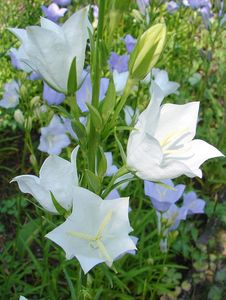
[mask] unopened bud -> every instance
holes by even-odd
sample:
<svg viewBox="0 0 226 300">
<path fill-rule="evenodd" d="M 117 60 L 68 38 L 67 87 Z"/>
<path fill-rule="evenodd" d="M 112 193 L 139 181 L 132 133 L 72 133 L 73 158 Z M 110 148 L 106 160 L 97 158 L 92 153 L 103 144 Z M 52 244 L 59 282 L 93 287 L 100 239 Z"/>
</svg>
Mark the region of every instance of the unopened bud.
<svg viewBox="0 0 226 300">
<path fill-rule="evenodd" d="M 31 107 L 36 106 L 41 102 L 41 100 L 39 96 L 36 96 L 32 98 L 30 102 Z"/>
<path fill-rule="evenodd" d="M 166 33 L 166 28 L 165 24 L 156 24 L 143 33 L 139 39 L 130 57 L 129 64 L 130 77 L 135 79 L 140 80 L 144 79 L 146 75 L 150 72 L 151 68 L 155 65 L 159 58 L 160 54 L 161 54 L 165 43 Z"/>
<path fill-rule="evenodd" d="M 32 154 L 30 156 L 30 164 L 31 162 L 32 166 L 36 166 L 37 165 L 37 161 L 35 156 Z"/>
<path fill-rule="evenodd" d="M 32 128 L 32 119 L 33 118 L 29 117 L 25 119 L 24 124 L 25 130 L 26 128 L 29 132 Z"/>
<path fill-rule="evenodd" d="M 16 109 L 14 113 L 14 118 L 19 125 L 23 126 L 24 122 L 24 116 L 21 110 L 20 109 Z"/>
</svg>

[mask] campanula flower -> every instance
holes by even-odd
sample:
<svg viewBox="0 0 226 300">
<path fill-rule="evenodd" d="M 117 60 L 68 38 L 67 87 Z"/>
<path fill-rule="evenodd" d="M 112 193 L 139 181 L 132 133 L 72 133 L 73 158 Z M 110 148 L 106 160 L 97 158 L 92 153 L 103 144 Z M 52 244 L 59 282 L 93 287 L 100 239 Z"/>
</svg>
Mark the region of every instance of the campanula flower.
<svg viewBox="0 0 226 300">
<path fill-rule="evenodd" d="M 21 42 L 27 56 L 20 58 L 31 67 L 31 69 L 41 75 L 46 82 L 53 88 L 60 92 L 67 94 L 68 90 L 68 81 L 69 73 L 73 59 L 76 57 L 77 83 L 80 84 L 80 81 L 84 64 L 86 44 L 88 37 L 88 28 L 92 29 L 88 19 L 88 6 L 78 11 L 74 14 L 61 26 L 60 26 L 45 18 L 41 18 L 41 27 L 37 26 L 29 26 L 26 30 L 22 29 L 12 28 L 9 30 L 16 35 Z"/>
<path fill-rule="evenodd" d="M 167 179 L 162 181 L 162 183 L 170 187 L 168 188 L 160 184 L 149 182 L 151 181 L 144 181 L 144 185 L 145 195 L 149 197 L 150 197 L 152 203 L 155 209 L 159 211 L 165 211 L 169 209 L 171 205 L 177 202 L 181 197 L 184 191 L 185 187 L 185 185 L 181 184 L 174 186 L 173 182 L 171 179 Z"/>
<path fill-rule="evenodd" d="M 82 78 L 83 82 L 80 88 L 76 93 L 76 100 L 78 105 L 82 112 L 84 112 L 88 111 L 88 106 L 87 108 L 86 103 L 91 103 L 92 99 L 92 84 L 91 80 L 90 73 L 85 70 L 83 70 Z M 107 91 L 109 83 L 109 79 L 107 78 L 101 78 L 100 84 L 99 99 L 101 101 L 103 100 Z"/>
<path fill-rule="evenodd" d="M 123 92 L 125 88 L 127 80 L 129 76 L 129 72 L 128 71 L 120 73 L 116 70 L 114 70 L 113 73 L 113 79 L 115 87 L 115 88 L 117 95 L 121 95 Z"/>
<path fill-rule="evenodd" d="M 184 199 L 183 206 L 186 210 L 188 215 L 195 214 L 204 213 L 205 201 L 201 199 L 198 198 L 195 192 L 191 191 L 193 192 L 185 193 L 183 196 Z"/>
<path fill-rule="evenodd" d="M 161 89 L 154 82 L 152 86 L 153 89 L 151 101 L 146 109 L 140 115 L 134 129 L 130 134 L 127 147 L 127 166 L 140 178 L 152 181 L 160 181 L 169 178 L 173 179 L 182 175 L 185 175 L 191 178 L 197 176 L 201 178 L 202 174 L 200 167 L 205 161 L 211 158 L 223 156 L 221 152 L 211 145 L 200 139 L 193 139 L 195 135 L 196 130 L 199 106 L 199 102 L 193 102 L 182 105 L 168 104 L 161 105 L 164 95 Z"/>
<path fill-rule="evenodd" d="M 57 4 L 61 6 L 68 6 L 71 2 L 71 0 L 52 0 L 52 2 Z"/>
<path fill-rule="evenodd" d="M 125 117 L 125 121 L 128 127 L 129 126 L 132 124 L 132 123 L 135 118 L 135 122 L 136 121 L 139 114 L 139 109 L 137 108 L 134 110 L 131 106 L 125 105 L 124 110 Z"/>
<path fill-rule="evenodd" d="M 63 17 L 67 10 L 66 8 L 59 8 L 59 6 L 55 3 L 51 3 L 48 7 L 43 5 L 42 4 L 41 8 L 43 12 L 45 17 L 50 20 L 54 22 L 56 22 L 60 19 L 59 18 Z"/>
<path fill-rule="evenodd" d="M 128 212 L 129 198 L 121 198 L 105 201 L 104 201 L 97 195 L 83 188 L 74 188 L 73 208 L 72 213 L 66 220 L 65 222 L 46 235 L 46 237 L 54 242 L 64 249 L 67 259 L 77 258 L 84 272 L 86 273 L 96 265 L 105 262 L 108 266 L 112 265 L 114 260 L 120 255 L 126 253 L 127 251 L 137 249 L 129 234 L 132 230 L 129 223 Z"/>
<path fill-rule="evenodd" d="M 114 165 L 113 164 L 113 160 L 112 153 L 110 152 L 105 152 L 104 154 L 107 161 L 107 165 L 106 176 L 111 176 L 115 174 L 118 170 L 118 167 Z"/>
<path fill-rule="evenodd" d="M 110 57 L 109 60 L 109 64 L 112 71 L 116 70 L 119 74 L 120 73 L 128 71 L 128 64 L 129 56 L 125 54 L 123 55 L 119 55 L 114 52 L 112 52 Z"/>
<path fill-rule="evenodd" d="M 16 107 L 19 103 L 19 85 L 17 81 L 13 80 L 11 80 L 11 81 L 5 84 L 4 87 L 4 92 L 3 97 L 0 101 L 0 107 L 8 108 L 12 108 Z"/>
<path fill-rule="evenodd" d="M 178 3 L 177 3 L 174 1 L 169 1 L 167 5 L 167 10 L 169 13 L 173 13 L 178 10 L 179 6 Z"/>
<path fill-rule="evenodd" d="M 44 82 L 43 91 L 43 99 L 50 105 L 57 105 L 61 104 L 64 100 L 65 99 L 65 95 L 56 91 L 50 87 Z"/>
<path fill-rule="evenodd" d="M 64 125 L 61 121 L 60 117 L 56 115 L 54 115 L 51 121 L 48 126 L 44 127 L 41 128 L 40 145 L 39 143 L 38 149 L 43 152 L 47 152 L 49 154 L 53 154 L 58 155 L 61 153 L 62 149 L 66 147 L 70 144 L 70 140 L 67 134 L 66 133 L 67 131 Z"/>
<path fill-rule="evenodd" d="M 52 201 L 51 194 L 52 193 L 60 205 L 68 211 L 72 206 L 73 197 L 72 193 L 73 187 L 78 186 L 78 180 L 76 164 L 76 159 L 77 155 L 78 147 L 76 147 L 71 154 L 71 162 L 68 161 L 58 156 L 54 155 L 49 156 L 44 162 L 40 170 L 39 177 L 32 175 L 23 175 L 13 178 L 12 182 L 17 182 L 21 191 L 24 193 L 29 193 L 40 203 L 43 208 L 52 213 L 58 213 Z"/>
<path fill-rule="evenodd" d="M 147 6 L 149 5 L 149 1 L 151 0 L 137 0 L 137 4 L 139 9 L 141 13 L 141 14 L 145 15 Z"/>
<path fill-rule="evenodd" d="M 132 52 L 136 44 L 137 40 L 134 38 L 129 34 L 127 34 L 124 39 L 124 40 L 126 47 L 127 52 L 130 53 Z"/>
<path fill-rule="evenodd" d="M 107 195 L 106 200 L 110 200 L 120 198 L 120 195 L 117 189 L 114 189 Z"/>
</svg>

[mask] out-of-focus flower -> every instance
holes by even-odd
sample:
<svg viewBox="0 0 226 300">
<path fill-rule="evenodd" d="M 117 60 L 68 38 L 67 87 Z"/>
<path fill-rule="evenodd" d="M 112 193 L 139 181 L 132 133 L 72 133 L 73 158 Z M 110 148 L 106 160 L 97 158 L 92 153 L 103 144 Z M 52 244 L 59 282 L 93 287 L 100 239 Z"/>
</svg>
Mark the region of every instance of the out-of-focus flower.
<svg viewBox="0 0 226 300">
<path fill-rule="evenodd" d="M 178 10 L 179 7 L 178 3 L 177 3 L 174 1 L 169 1 L 167 5 L 167 11 L 171 13 L 173 13 Z"/>
<path fill-rule="evenodd" d="M 20 295 L 19 300 L 29 300 L 23 296 L 21 296 Z"/>
<path fill-rule="evenodd" d="M 137 0 L 137 4 L 139 9 L 141 13 L 141 14 L 145 15 L 146 13 L 146 9 L 149 4 L 149 0 Z"/>
<path fill-rule="evenodd" d="M 221 152 L 211 145 L 202 140 L 197 139 L 193 140 L 196 130 L 199 106 L 199 102 L 193 102 L 182 105 L 168 104 L 160 106 L 164 96 L 162 90 L 153 82 L 152 98 L 148 106 L 141 114 L 138 119 L 135 129 L 130 134 L 127 147 L 127 166 L 140 178 L 152 181 L 158 181 L 170 178 L 175 178 L 184 174 L 190 178 L 197 176 L 201 178 L 202 174 L 200 167 L 202 163 L 211 158 L 223 156 Z"/>
<path fill-rule="evenodd" d="M 166 97 L 171 94 L 173 94 L 177 92 L 177 90 L 180 86 L 177 82 L 169 81 L 168 75 L 167 71 L 158 69 L 157 68 L 153 68 L 151 72 L 152 75 L 154 79 L 152 82 L 154 81 L 159 87 L 162 91 L 164 95 L 164 97 Z M 150 87 L 150 94 L 152 91 L 152 87 Z"/>
<path fill-rule="evenodd" d="M 11 82 L 5 84 L 4 87 L 4 92 L 3 97 L 0 101 L 0 107 L 8 108 L 12 108 L 16 107 L 19 103 L 19 85 L 17 81 L 13 80 L 9 81 Z"/>
<path fill-rule="evenodd" d="M 43 12 L 45 17 L 50 20 L 54 22 L 56 22 L 60 19 L 59 18 L 63 17 L 67 10 L 66 8 L 59 8 L 59 6 L 55 3 L 51 3 L 48 7 L 43 5 L 42 4 L 41 8 Z"/>
<path fill-rule="evenodd" d="M 172 188 L 168 188 L 162 185 L 148 181 L 144 181 L 144 185 L 145 195 L 149 196 L 153 205 L 156 210 L 161 211 L 165 211 L 169 209 L 171 205 L 175 203 L 179 200 L 183 193 L 186 186 L 181 184 L 174 186 L 172 180 L 168 179 L 162 181 L 162 183 Z"/>
<path fill-rule="evenodd" d="M 125 117 L 125 121 L 128 127 L 129 126 L 131 125 L 133 120 L 135 119 L 135 122 L 139 114 L 139 109 L 137 108 L 134 110 L 131 106 L 125 105 L 124 110 Z"/>
<path fill-rule="evenodd" d="M 123 55 L 119 55 L 114 52 L 112 52 L 110 57 L 109 60 L 109 64 L 112 71 L 116 70 L 119 74 L 120 73 L 128 71 L 128 64 L 129 56 L 125 54 Z"/>
<path fill-rule="evenodd" d="M 46 210 L 53 213 L 58 213 L 52 201 L 51 194 L 52 193 L 60 205 L 68 211 L 72 206 L 73 196 L 73 187 L 78 186 L 78 180 L 76 162 L 78 147 L 76 147 L 71 154 L 71 162 L 68 161 L 58 156 L 54 155 L 49 156 L 44 162 L 40 170 L 39 177 L 32 175 L 23 175 L 13 178 L 12 182 L 17 182 L 21 191 L 24 193 L 28 193 L 32 195 Z"/>
<path fill-rule="evenodd" d="M 127 34 L 124 39 L 124 40 L 126 47 L 127 52 L 130 53 L 132 52 L 136 44 L 137 40 L 134 38 L 129 34 Z"/>
<path fill-rule="evenodd" d="M 111 200 L 115 199 L 120 198 L 120 195 L 117 189 L 112 190 L 108 195 L 107 194 L 106 200 Z"/>
<path fill-rule="evenodd" d="M 44 127 L 41 128 L 40 145 L 39 143 L 38 149 L 41 151 L 46 152 L 49 154 L 53 154 L 58 155 L 61 153 L 62 149 L 66 147 L 70 144 L 70 140 L 67 134 L 66 133 L 66 129 L 60 118 L 56 115 L 54 115 L 51 121 L 48 126 Z"/>
<path fill-rule="evenodd" d="M 91 103 L 92 99 L 92 84 L 90 74 L 85 70 L 83 70 L 82 78 L 83 82 L 80 88 L 76 93 L 76 97 L 77 103 L 82 112 L 88 111 L 88 106 L 87 108 L 86 103 Z M 101 101 L 103 100 L 107 91 L 109 83 L 109 79 L 107 78 L 101 78 L 100 84 L 99 99 Z"/>
<path fill-rule="evenodd" d="M 88 28 L 91 28 L 88 18 L 88 6 L 78 11 L 74 14 L 61 26 L 59 26 L 53 22 L 45 18 L 41 18 L 41 27 L 37 26 L 30 26 L 25 29 L 11 28 L 10 31 L 15 34 L 22 43 L 26 56 L 19 58 L 28 64 L 34 72 L 35 71 L 41 75 L 46 82 L 53 88 L 60 92 L 67 94 L 68 90 L 68 81 L 69 73 L 73 59 L 76 57 L 77 83 L 80 84 L 80 81 L 84 64 L 86 44 L 88 37 Z"/>
<path fill-rule="evenodd" d="M 61 6 L 68 6 L 71 2 L 71 0 L 52 0 L 52 2 L 57 4 Z"/>
<path fill-rule="evenodd" d="M 110 266 L 118 256 L 127 252 L 127 251 L 137 249 L 131 237 L 128 235 L 132 230 L 129 223 L 128 214 L 128 210 L 129 198 L 121 198 L 105 201 L 95 194 L 83 188 L 74 188 L 74 198 L 72 214 L 67 218 L 65 222 L 46 235 L 46 237 L 54 242 L 64 249 L 67 259 L 77 258 L 80 263 L 83 270 L 86 273 L 96 265 L 103 262 Z"/>
<path fill-rule="evenodd" d="M 33 73 L 32 71 L 28 77 L 28 79 L 32 81 L 42 79 L 42 76 L 39 74 L 33 71 Z"/>
<path fill-rule="evenodd" d="M 145 77 L 150 71 L 152 67 L 156 64 L 163 49 L 165 43 L 166 33 L 166 28 L 165 24 L 160 23 L 150 27 L 149 29 L 144 32 L 138 40 L 134 49 L 130 56 L 129 63 L 129 70 L 131 77 L 137 80 L 141 80 L 145 78 Z"/>
<path fill-rule="evenodd" d="M 65 95 L 56 91 L 50 87 L 44 82 L 43 93 L 43 99 L 50 105 L 57 105 L 61 104 L 64 100 L 65 99 Z"/>
<path fill-rule="evenodd" d="M 186 210 L 188 215 L 195 214 L 204 213 L 205 201 L 201 199 L 198 198 L 195 192 L 188 192 L 190 193 L 185 193 L 183 196 L 184 200 L 183 204 L 183 208 Z"/>
<path fill-rule="evenodd" d="M 113 160 L 112 153 L 110 152 L 105 152 L 104 155 L 105 153 L 105 157 L 107 161 L 107 165 L 106 176 L 111 176 L 115 174 L 118 170 L 118 167 L 114 165 L 113 164 Z"/>
<path fill-rule="evenodd" d="M 127 80 L 129 76 L 129 72 L 128 71 L 120 73 L 116 70 L 114 70 L 113 73 L 113 79 L 115 87 L 115 88 L 117 95 L 121 95 L 123 92 L 125 88 Z"/>
<path fill-rule="evenodd" d="M 211 8 L 212 5 L 211 4 L 209 0 L 187 0 L 183 3 L 187 6 L 189 6 L 193 9 L 196 9 L 207 6 Z"/>
</svg>

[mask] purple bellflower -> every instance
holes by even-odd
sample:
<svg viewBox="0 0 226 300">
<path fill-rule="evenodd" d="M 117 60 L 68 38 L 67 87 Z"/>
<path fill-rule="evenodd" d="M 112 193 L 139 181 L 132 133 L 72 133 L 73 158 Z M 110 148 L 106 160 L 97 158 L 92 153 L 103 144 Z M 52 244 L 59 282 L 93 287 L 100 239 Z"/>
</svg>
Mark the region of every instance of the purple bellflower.
<svg viewBox="0 0 226 300">
<path fill-rule="evenodd" d="M 127 34 L 124 39 L 125 44 L 127 52 L 130 53 L 132 52 L 136 44 L 137 40 L 134 38 L 129 34 Z"/>
<path fill-rule="evenodd" d="M 183 207 L 186 211 L 186 214 L 189 215 L 195 214 L 204 213 L 205 201 L 201 199 L 198 198 L 195 192 L 191 191 L 193 192 L 185 193 L 183 196 L 184 201 L 183 203 Z"/>
<path fill-rule="evenodd" d="M 16 107 L 19 103 L 19 85 L 17 81 L 13 80 L 4 85 L 4 92 L 3 97 L 0 101 L 0 107 L 8 108 L 12 108 Z"/>
<path fill-rule="evenodd" d="M 137 4 L 140 11 L 142 15 L 145 15 L 146 9 L 146 8 L 149 4 L 149 0 L 137 0 Z"/>
<path fill-rule="evenodd" d="M 54 115 L 48 126 L 44 127 L 41 128 L 41 132 L 40 143 L 38 147 L 39 150 L 51 154 L 59 155 L 61 153 L 62 149 L 66 147 L 70 144 L 70 140 L 67 134 L 66 133 L 67 131 L 59 116 L 55 115 Z"/>
<path fill-rule="evenodd" d="M 166 211 L 170 208 L 172 204 L 176 203 L 179 200 L 183 193 L 186 186 L 181 184 L 174 186 L 172 179 L 167 179 L 162 181 L 162 183 L 170 187 L 171 188 L 168 188 L 159 184 L 144 180 L 144 185 L 145 195 L 149 197 L 150 197 L 151 201 L 153 205 L 156 210 L 162 212 Z"/>
<path fill-rule="evenodd" d="M 83 70 L 82 77 L 83 82 L 79 90 L 77 91 L 76 96 L 77 103 L 82 112 L 84 112 L 88 111 L 88 107 L 86 106 L 86 102 L 89 103 L 91 103 L 92 97 L 92 86 L 90 74 L 87 71 Z M 101 78 L 100 87 L 99 99 L 101 102 L 104 98 L 108 88 L 109 80 L 108 78 Z"/>
<path fill-rule="evenodd" d="M 67 10 L 66 8 L 59 8 L 59 7 L 56 3 L 52 3 L 47 7 L 43 5 L 42 4 L 41 8 L 43 12 L 45 17 L 50 20 L 54 22 L 56 22 L 60 19 L 59 18 L 63 17 Z"/>
<path fill-rule="evenodd" d="M 179 7 L 178 3 L 177 3 L 174 1 L 169 1 L 167 5 L 167 10 L 169 13 L 173 13 L 179 9 Z"/>
<path fill-rule="evenodd" d="M 61 6 L 68 6 L 71 2 L 71 0 L 52 0 L 52 2 L 57 4 Z"/>
<path fill-rule="evenodd" d="M 115 174 L 118 170 L 118 167 L 114 165 L 113 164 L 113 160 L 112 153 L 110 152 L 105 152 L 104 155 L 105 153 L 105 157 L 107 161 L 107 165 L 106 176 L 111 176 Z"/>
<path fill-rule="evenodd" d="M 57 105 L 61 104 L 64 100 L 65 99 L 65 95 L 56 91 L 50 87 L 44 82 L 43 93 L 43 99 L 50 105 Z"/>
<path fill-rule="evenodd" d="M 109 60 L 109 64 L 112 71 L 116 70 L 119 74 L 120 73 L 128 71 L 128 64 L 129 56 L 125 54 L 123 55 L 119 55 L 114 52 L 112 52 L 110 57 Z"/>
</svg>

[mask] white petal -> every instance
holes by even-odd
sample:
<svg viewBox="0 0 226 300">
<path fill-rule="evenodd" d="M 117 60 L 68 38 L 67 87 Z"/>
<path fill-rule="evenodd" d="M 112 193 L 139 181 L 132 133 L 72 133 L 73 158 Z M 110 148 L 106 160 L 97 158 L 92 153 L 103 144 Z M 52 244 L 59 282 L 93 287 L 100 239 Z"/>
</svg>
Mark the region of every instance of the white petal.
<svg viewBox="0 0 226 300">
<path fill-rule="evenodd" d="M 69 209 L 72 205 L 73 193 L 73 187 L 77 186 L 78 183 L 77 178 L 77 173 L 75 169 L 70 162 L 57 156 L 53 155 L 47 158 L 44 162 L 40 170 L 40 183 L 49 190 L 52 191 L 56 199 L 65 209 Z"/>
<path fill-rule="evenodd" d="M 61 26 L 58 25 L 54 22 L 46 18 L 42 17 L 40 19 L 41 27 L 52 31 L 58 34 L 63 34 Z"/>
<path fill-rule="evenodd" d="M 190 136 L 189 134 L 184 141 L 190 141 L 195 136 L 196 130 L 197 122 L 199 107 L 199 102 L 192 102 L 182 105 L 170 104 L 166 104 L 161 107 L 160 116 L 158 126 L 155 133 L 155 137 L 160 141 L 165 139 L 164 138 L 170 135 L 174 135 L 175 133 L 185 132 L 190 132 Z"/>
<path fill-rule="evenodd" d="M 132 239 L 127 235 L 128 236 L 118 236 L 115 238 L 111 238 L 104 240 L 104 242 L 107 246 L 107 249 L 110 256 L 114 259 L 128 251 L 135 250 L 137 249 Z"/>
<path fill-rule="evenodd" d="M 32 175 L 22 175 L 14 178 L 13 178 L 12 182 L 16 181 L 18 183 L 20 190 L 24 193 L 28 193 L 32 195 L 45 209 L 51 212 L 56 213 L 56 210 L 52 202 L 51 197 L 49 191 L 44 188 L 40 183 L 40 179 L 36 176 Z"/>
<path fill-rule="evenodd" d="M 114 70 L 113 73 L 113 77 L 115 88 L 117 94 L 120 95 L 122 94 L 124 89 L 126 85 L 127 80 L 129 75 L 129 72 L 128 71 L 120 73 L 116 71 L 118 70 Z"/>
<path fill-rule="evenodd" d="M 151 100 L 147 108 L 142 112 L 138 118 L 138 121 L 135 127 L 145 131 L 150 135 L 154 135 L 155 130 L 157 126 L 159 117 L 161 101 L 162 102 L 164 98 L 164 95 L 162 91 L 159 87 L 158 85 L 153 82 L 152 87 L 152 95 Z"/>
<path fill-rule="evenodd" d="M 191 170 L 196 170 L 207 160 L 211 158 L 220 157 L 225 155 L 218 150 L 218 149 L 204 141 L 203 140 L 195 139 L 190 142 L 191 147 L 191 152 L 195 154 L 190 158 L 191 159 L 185 160 L 186 165 L 188 165 Z"/>
</svg>

